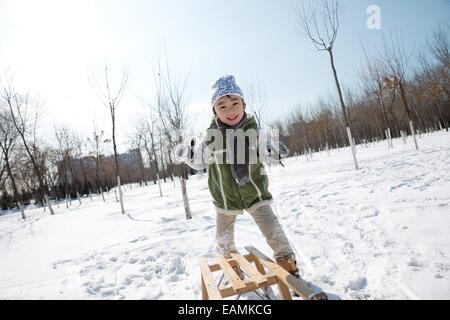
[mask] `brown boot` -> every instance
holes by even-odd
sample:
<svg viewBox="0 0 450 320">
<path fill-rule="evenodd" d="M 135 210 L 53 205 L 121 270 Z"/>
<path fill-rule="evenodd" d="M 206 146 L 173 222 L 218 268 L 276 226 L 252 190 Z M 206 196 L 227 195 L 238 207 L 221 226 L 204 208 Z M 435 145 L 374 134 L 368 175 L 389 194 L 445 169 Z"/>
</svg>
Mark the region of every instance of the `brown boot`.
<svg viewBox="0 0 450 320">
<path fill-rule="evenodd" d="M 300 278 L 299 272 L 298 268 L 296 264 L 296 261 L 293 256 L 289 258 L 285 259 L 277 259 L 276 261 L 278 265 L 279 265 L 287 271 L 292 275 L 297 278 Z M 298 297 L 299 295 L 294 291 L 293 293 L 294 297 Z"/>
<path fill-rule="evenodd" d="M 291 274 L 297 278 L 300 278 L 299 271 L 296 264 L 296 260 L 292 257 L 287 259 L 282 259 L 276 260 L 277 264 L 284 268 L 286 270 Z M 328 300 L 328 296 L 323 292 L 319 292 L 314 295 L 311 299 L 314 300 Z M 299 297 L 299 295 L 294 291 L 292 296 Z"/>
<path fill-rule="evenodd" d="M 285 259 L 278 259 L 276 260 L 277 264 L 284 268 L 284 269 L 297 278 L 299 278 L 300 277 L 298 267 L 297 269 L 296 261 L 293 256 L 289 258 Z"/>
</svg>

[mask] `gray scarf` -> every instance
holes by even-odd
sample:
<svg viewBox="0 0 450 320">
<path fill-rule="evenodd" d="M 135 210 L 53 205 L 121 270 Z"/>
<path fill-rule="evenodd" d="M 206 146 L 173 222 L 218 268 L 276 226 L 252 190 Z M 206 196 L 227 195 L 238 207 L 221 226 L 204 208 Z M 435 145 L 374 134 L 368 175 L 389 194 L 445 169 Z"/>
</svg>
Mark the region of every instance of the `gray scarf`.
<svg viewBox="0 0 450 320">
<path fill-rule="evenodd" d="M 245 140 L 245 164 L 238 164 L 238 152 L 243 150 L 237 150 L 237 138 L 234 138 L 232 142 L 228 138 L 226 139 L 227 145 L 227 151 L 228 159 L 231 159 L 232 152 L 231 149 L 232 147 L 234 151 L 233 154 L 233 161 L 231 164 L 231 168 L 232 174 L 237 184 L 242 185 L 249 181 L 249 146 L 247 140 Z M 246 114 L 244 111 L 244 115 L 240 122 L 234 126 L 230 126 L 224 123 L 217 117 L 218 128 L 226 138 L 226 130 L 229 129 L 237 130 L 238 129 L 243 129 L 248 119 Z"/>
</svg>

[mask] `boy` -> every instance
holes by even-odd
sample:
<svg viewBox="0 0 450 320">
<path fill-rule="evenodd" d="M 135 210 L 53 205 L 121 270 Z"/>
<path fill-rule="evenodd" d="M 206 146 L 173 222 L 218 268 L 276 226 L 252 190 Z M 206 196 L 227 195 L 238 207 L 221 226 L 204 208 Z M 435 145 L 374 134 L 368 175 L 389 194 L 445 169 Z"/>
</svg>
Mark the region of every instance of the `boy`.
<svg viewBox="0 0 450 320">
<path fill-rule="evenodd" d="M 207 137 L 198 145 L 194 149 L 181 144 L 175 152 L 177 158 L 185 162 L 192 168 L 197 170 L 208 169 L 208 185 L 216 210 L 216 236 L 218 251 L 226 257 L 231 258 L 230 252 L 236 252 L 234 240 L 234 226 L 237 216 L 245 210 L 250 213 L 270 246 L 274 251 L 274 257 L 279 265 L 295 276 L 299 276 L 294 254 L 289 242 L 270 205 L 272 201 L 272 196 L 268 190 L 268 179 L 261 161 L 261 154 L 255 152 L 259 133 L 257 124 L 254 117 L 245 113 L 246 104 L 241 90 L 235 81 L 234 76 L 228 75 L 220 78 L 212 85 L 211 104 L 214 117 L 207 132 Z M 277 162 L 288 154 L 289 150 L 280 142 L 278 147 L 267 145 L 269 152 L 275 153 Z M 242 278 L 240 270 L 236 270 Z"/>
</svg>

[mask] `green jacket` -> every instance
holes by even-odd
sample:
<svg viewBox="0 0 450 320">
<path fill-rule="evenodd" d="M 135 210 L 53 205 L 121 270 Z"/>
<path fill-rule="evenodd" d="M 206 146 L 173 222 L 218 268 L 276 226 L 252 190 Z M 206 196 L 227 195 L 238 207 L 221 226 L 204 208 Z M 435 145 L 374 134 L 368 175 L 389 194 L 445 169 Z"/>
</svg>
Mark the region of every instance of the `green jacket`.
<svg viewBox="0 0 450 320">
<path fill-rule="evenodd" d="M 268 189 L 269 181 L 263 164 L 258 156 L 255 164 L 249 164 L 250 181 L 242 185 L 238 185 L 232 175 L 231 165 L 225 161 L 226 153 L 226 145 L 224 136 L 223 146 L 223 150 L 216 150 L 207 165 L 208 173 L 208 186 L 215 206 L 218 212 L 229 214 L 242 214 L 244 209 L 250 212 L 263 205 L 271 204 L 272 200 L 272 196 Z M 249 129 L 257 130 L 258 126 L 253 115 L 249 115 L 249 118 L 243 129 L 245 133 Z M 213 119 L 209 129 L 218 129 L 217 120 Z M 218 161 L 219 157 L 223 157 L 222 161 Z M 211 143 L 212 141 L 206 141 L 207 145 Z"/>
</svg>

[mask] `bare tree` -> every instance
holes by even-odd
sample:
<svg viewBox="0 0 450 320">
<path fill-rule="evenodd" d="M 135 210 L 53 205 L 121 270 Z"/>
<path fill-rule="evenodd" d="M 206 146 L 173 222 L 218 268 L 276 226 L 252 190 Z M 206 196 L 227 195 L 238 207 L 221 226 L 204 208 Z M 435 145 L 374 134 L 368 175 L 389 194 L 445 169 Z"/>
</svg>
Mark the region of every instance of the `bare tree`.
<svg viewBox="0 0 450 320">
<path fill-rule="evenodd" d="M 16 145 L 16 141 L 19 135 L 15 128 L 7 111 L 4 111 L 0 116 L 0 150 L 2 153 L 5 165 L 6 171 L 10 181 L 10 184 L 13 190 L 13 199 L 19 209 L 21 209 L 22 217 L 25 221 L 26 217 L 23 208 L 22 204 L 20 204 L 20 197 L 15 177 L 12 171 L 11 156 L 14 151 Z"/>
<path fill-rule="evenodd" d="M 162 198 L 162 192 L 160 178 L 159 174 L 158 157 L 156 152 L 155 131 L 155 123 L 159 118 L 152 119 L 152 112 L 149 117 L 144 117 L 143 120 L 145 128 L 146 128 L 144 138 L 144 147 L 147 153 L 149 159 L 149 163 L 154 175 L 156 177 L 156 181 L 154 180 L 155 184 L 157 180 L 160 194 Z"/>
<path fill-rule="evenodd" d="M 83 167 L 84 165 L 81 158 L 82 156 L 82 147 L 83 143 L 81 138 L 67 125 L 65 125 L 58 127 L 54 125 L 54 136 L 57 148 L 56 149 L 59 160 L 60 182 L 62 182 L 64 186 L 64 190 L 67 198 L 71 194 L 70 189 L 74 189 L 75 192 L 78 198 L 80 193 L 83 189 L 83 182 L 87 182 L 86 174 L 83 175 Z"/>
<path fill-rule="evenodd" d="M 387 113 L 394 103 L 397 84 L 390 78 L 387 65 L 382 61 L 377 61 L 371 62 L 366 54 L 366 70 L 363 71 L 361 78 L 367 94 L 372 95 L 376 98 L 377 104 L 380 108 L 386 134 L 386 138 L 388 141 L 389 148 L 393 148 L 392 141 L 391 142 L 392 137 Z"/>
<path fill-rule="evenodd" d="M 407 97 L 406 86 L 407 81 L 406 76 L 409 66 L 409 61 L 413 52 L 407 52 L 404 46 L 403 40 L 400 33 L 395 33 L 395 35 L 391 34 L 390 39 L 386 39 L 383 34 L 383 46 L 384 50 L 381 56 L 389 68 L 394 79 L 398 85 L 400 91 L 400 95 L 407 117 L 416 150 L 419 150 L 415 134 L 415 130 Z"/>
<path fill-rule="evenodd" d="M 166 137 L 167 137 L 169 150 L 168 154 L 170 163 L 172 164 L 171 155 L 176 144 L 180 143 L 185 132 L 187 123 L 186 114 L 186 105 L 184 101 L 185 90 L 188 77 L 188 75 L 181 84 L 177 81 L 173 81 L 169 68 L 168 60 L 166 54 L 166 67 L 163 75 L 159 70 L 156 82 L 159 101 L 157 105 L 162 126 Z M 186 219 L 192 219 L 186 187 L 186 181 L 188 174 L 185 164 L 181 164 L 182 169 L 181 174 L 180 181 L 184 205 L 185 209 Z"/>
<path fill-rule="evenodd" d="M 73 132 L 73 147 L 75 154 L 75 159 L 77 171 L 77 176 L 79 180 L 80 184 L 79 190 L 81 194 L 90 193 L 89 186 L 89 181 L 87 173 L 88 159 L 86 159 L 86 151 L 87 147 L 86 145 L 86 141 L 82 134 L 76 133 L 78 132 Z"/>
<path fill-rule="evenodd" d="M 41 115 L 42 107 L 38 100 L 31 98 L 28 93 L 26 94 L 19 94 L 14 88 L 10 79 L 7 84 L 1 88 L 0 97 L 8 108 L 10 118 L 20 138 L 24 148 L 31 162 L 35 176 L 38 180 L 39 186 L 39 197 L 38 201 L 42 202 L 43 206 L 47 202 L 51 215 L 55 214 L 49 201 L 46 201 L 49 192 L 44 178 L 45 168 L 42 163 L 39 163 L 40 152 L 36 138 L 38 121 Z"/>
<path fill-rule="evenodd" d="M 299 33 L 303 36 L 311 40 L 313 44 L 318 51 L 324 51 L 328 52 L 335 82 L 339 97 L 340 104 L 342 109 L 342 114 L 347 131 L 349 144 L 352 149 L 353 159 L 356 171 L 359 169 L 356 157 L 352 136 L 351 125 L 343 97 L 335 65 L 333 53 L 333 49 L 339 29 L 339 20 L 342 7 L 342 2 L 339 0 L 305 0 L 295 7 L 296 20 Z"/>
<path fill-rule="evenodd" d="M 450 41 L 449 37 L 450 27 L 450 23 L 446 23 L 445 25 L 439 25 L 434 32 L 432 41 L 428 41 L 428 49 L 432 54 L 438 63 L 432 68 L 430 67 L 422 60 L 421 64 L 422 68 L 426 73 L 428 77 L 432 79 L 432 83 L 433 91 L 439 91 L 444 93 L 447 100 L 450 98 L 450 48 Z M 443 108 L 438 100 L 437 105 L 447 132 L 448 130 L 448 121 L 445 116 Z M 432 95 L 436 97 L 436 94 Z"/>
<path fill-rule="evenodd" d="M 417 58 L 419 65 L 419 70 L 415 72 L 413 89 L 412 93 L 416 100 L 426 100 L 433 103 L 432 104 L 435 108 L 437 117 L 444 125 L 444 126 L 448 132 L 448 122 L 446 118 L 445 112 L 441 102 L 443 96 L 447 95 L 448 89 L 446 85 L 448 81 L 448 73 L 446 74 L 443 69 L 443 65 L 434 66 L 427 60 L 424 52 L 420 52 Z"/>
<path fill-rule="evenodd" d="M 102 159 L 105 146 L 106 143 L 110 142 L 110 140 L 106 138 L 104 130 L 100 130 L 94 120 L 93 127 L 93 131 L 91 137 L 87 137 L 87 142 L 90 150 L 89 154 L 95 158 L 95 183 L 98 194 L 99 192 L 102 196 L 104 202 L 105 200 L 103 194 L 103 186 L 104 182 L 103 179 L 103 174 L 100 178 L 100 166 L 102 162 Z"/>
<path fill-rule="evenodd" d="M 259 128 L 263 122 L 264 110 L 267 105 L 267 96 L 264 90 L 259 83 L 255 84 L 251 83 L 245 90 L 245 98 L 247 106 L 254 115 L 257 121 Z"/>
<path fill-rule="evenodd" d="M 144 106 L 148 108 L 148 112 L 144 114 L 138 116 L 139 118 L 136 122 L 136 126 L 143 129 L 142 140 L 143 146 L 147 154 L 149 160 L 149 164 L 152 171 L 153 178 L 154 184 L 158 183 L 159 190 L 161 198 L 163 196 L 162 191 L 160 177 L 159 173 L 160 171 L 156 149 L 156 144 L 155 137 L 158 133 L 158 127 L 157 122 L 161 121 L 158 115 L 158 106 L 164 103 L 163 91 L 160 85 L 156 84 L 156 106 L 153 105 L 145 99 L 140 96 L 141 95 L 134 94 L 141 102 Z M 162 153 L 162 147 L 161 150 Z"/>
<path fill-rule="evenodd" d="M 59 161 L 58 168 L 60 172 L 60 184 L 62 181 L 64 188 L 65 196 L 68 197 L 69 191 L 69 171 L 71 151 L 66 147 L 69 136 L 68 127 L 63 126 L 58 128 L 54 124 L 54 137 L 56 144 L 56 155 Z"/>
<path fill-rule="evenodd" d="M 157 126 L 159 134 L 159 139 L 161 158 L 160 164 L 164 173 L 163 141 L 162 136 L 165 138 L 164 145 L 168 150 L 167 154 L 169 162 L 167 167 L 169 175 L 175 186 L 175 182 L 173 174 L 173 164 L 171 154 L 176 143 L 173 139 L 173 130 L 180 125 L 178 110 L 178 106 L 174 106 L 167 91 L 166 79 L 165 81 L 161 74 L 161 68 L 158 62 L 158 72 L 155 80 L 156 94 L 156 110 L 159 116 L 159 121 Z M 164 182 L 165 180 L 165 172 L 164 174 Z M 167 67 L 167 73 L 168 71 L 168 65 Z"/>
<path fill-rule="evenodd" d="M 146 131 L 145 123 L 142 119 L 140 115 L 138 115 L 136 120 L 135 118 L 130 127 L 132 129 L 126 134 L 127 136 L 129 145 L 135 150 L 137 150 L 138 158 L 139 178 L 139 182 L 141 186 L 143 183 L 147 184 L 145 177 L 143 161 L 142 156 L 142 152 L 141 152 L 144 147 Z"/>
<path fill-rule="evenodd" d="M 123 97 L 127 82 L 128 78 L 128 73 L 124 70 L 122 73 L 120 83 L 116 90 L 112 89 L 111 84 L 112 86 L 109 71 L 107 64 L 105 62 L 104 69 L 104 80 L 103 85 L 100 85 L 93 74 L 91 74 L 90 81 L 92 86 L 95 92 L 103 104 L 109 109 L 111 117 L 112 127 L 112 139 L 114 155 L 115 170 L 115 174 L 119 182 L 120 180 L 120 172 L 119 165 L 117 148 L 116 143 L 116 111 L 120 102 Z M 121 195 L 120 183 L 119 184 L 119 192 Z M 122 204 L 122 213 L 125 214 Z"/>
<path fill-rule="evenodd" d="M 446 23 L 445 25 L 439 25 L 434 32 L 432 41 L 428 41 L 429 50 L 444 69 L 445 74 L 441 74 L 448 85 L 449 78 L 450 64 L 450 50 L 449 48 L 450 44 L 449 35 L 450 27 L 450 23 Z M 449 85 L 445 86 L 447 96 L 450 96 L 449 91 Z"/>
<path fill-rule="evenodd" d="M 333 121 L 333 117 L 332 112 L 330 106 L 327 102 L 323 100 L 319 100 L 319 107 L 315 113 L 314 118 L 316 118 L 321 130 L 319 131 L 322 132 L 323 138 L 327 152 L 329 151 L 330 142 L 331 138 L 331 133 Z"/>
</svg>

